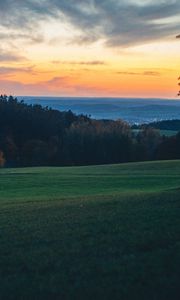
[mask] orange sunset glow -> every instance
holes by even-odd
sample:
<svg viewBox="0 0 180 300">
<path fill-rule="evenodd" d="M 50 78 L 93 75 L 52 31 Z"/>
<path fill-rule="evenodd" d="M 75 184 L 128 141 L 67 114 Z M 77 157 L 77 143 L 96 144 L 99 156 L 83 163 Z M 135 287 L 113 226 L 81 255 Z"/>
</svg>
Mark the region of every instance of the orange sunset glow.
<svg viewBox="0 0 180 300">
<path fill-rule="evenodd" d="M 180 28 L 179 1 L 129 1 L 71 1 L 54 1 L 24 1 L 20 4 L 16 1 L 6 1 L 0 5 L 1 24 L 0 29 L 1 44 L 0 49 L 0 87 L 1 93 L 17 95 L 68 96 L 102 96 L 125 97 L 154 97 L 175 98 L 177 91 L 177 78 L 179 74 L 179 58 L 180 41 L 177 37 Z M 9 20 L 9 15 L 14 16 Z"/>
</svg>

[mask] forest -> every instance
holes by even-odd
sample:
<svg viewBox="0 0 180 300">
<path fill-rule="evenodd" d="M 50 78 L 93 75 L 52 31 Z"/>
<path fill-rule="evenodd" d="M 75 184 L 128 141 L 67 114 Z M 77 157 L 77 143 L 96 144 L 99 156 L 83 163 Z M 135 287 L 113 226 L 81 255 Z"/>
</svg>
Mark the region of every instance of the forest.
<svg viewBox="0 0 180 300">
<path fill-rule="evenodd" d="M 139 161 L 156 160 L 176 159 L 180 158 L 180 133 L 171 137 L 162 136 L 159 131 L 158 126 L 144 126 L 135 134 L 130 125 L 122 120 L 113 121 L 109 120 L 95 120 L 83 115 L 76 115 L 70 111 L 63 112 L 39 105 L 28 105 L 24 101 L 20 101 L 12 96 L 0 95 L 0 167 L 11 167 L 42 166 L 70 166 L 102 164 L 108 164 Z"/>
</svg>

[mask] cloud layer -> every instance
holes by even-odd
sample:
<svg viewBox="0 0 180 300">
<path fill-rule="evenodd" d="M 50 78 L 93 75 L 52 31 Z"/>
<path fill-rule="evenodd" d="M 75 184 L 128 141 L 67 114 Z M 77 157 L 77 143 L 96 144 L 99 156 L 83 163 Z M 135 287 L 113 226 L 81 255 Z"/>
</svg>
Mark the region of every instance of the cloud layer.
<svg viewBox="0 0 180 300">
<path fill-rule="evenodd" d="M 100 88 L 95 87 L 97 86 L 87 85 L 85 86 L 80 84 L 72 83 L 71 82 L 71 78 L 65 77 L 55 77 L 51 79 L 46 81 L 40 81 L 36 83 L 22 83 L 18 81 L 13 81 L 9 79 L 4 79 L 0 80 L 0 89 L 2 94 L 6 94 L 7 89 L 8 90 L 10 95 L 11 94 L 16 96 L 19 95 L 31 95 L 31 96 L 35 95 L 44 96 L 42 95 L 50 96 L 55 95 L 68 96 L 74 94 L 81 96 L 84 95 L 95 95 L 99 92 L 104 92 L 104 89 Z"/>
<path fill-rule="evenodd" d="M 82 66 L 80 65 L 91 66 L 104 65 L 108 64 L 105 61 L 95 60 L 91 61 L 52 61 L 53 64 L 60 64 L 65 65 L 63 64 L 67 65 L 65 64 L 72 65 L 76 65 L 80 66 L 78 65 Z"/>
<path fill-rule="evenodd" d="M 12 50 L 7 50 L 0 48 L 0 62 L 7 62 L 20 61 L 25 60 L 25 58 L 16 52 Z"/>
<path fill-rule="evenodd" d="M 18 1 L 10 0 L 0 1 L 0 35 L 2 35 L 5 27 L 11 29 L 10 38 L 20 35 L 25 39 L 29 39 L 35 42 L 42 42 L 45 38 L 45 33 L 38 29 L 38 24 L 45 21 L 54 20 L 61 23 L 71 24 L 77 31 L 73 40 L 79 43 L 91 43 L 99 40 L 103 40 L 107 46 L 116 47 L 120 47 L 131 46 L 165 38 L 171 36 L 177 36 L 180 25 L 180 18 L 178 19 L 180 8 L 180 0 L 155 0 L 147 1 L 139 0 L 135 1 L 131 0 L 70 0 L 19 0 Z"/>
<path fill-rule="evenodd" d="M 160 76 L 161 74 L 160 72 L 154 71 L 147 71 L 141 72 L 125 71 L 118 71 L 117 74 L 122 75 L 133 75 L 138 76 L 136 75 L 141 76 Z"/>
</svg>

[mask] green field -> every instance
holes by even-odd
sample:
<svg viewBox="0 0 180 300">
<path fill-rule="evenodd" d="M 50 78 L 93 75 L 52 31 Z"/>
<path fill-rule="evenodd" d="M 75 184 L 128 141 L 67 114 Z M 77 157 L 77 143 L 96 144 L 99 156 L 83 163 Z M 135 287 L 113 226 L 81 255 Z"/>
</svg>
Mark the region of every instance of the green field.
<svg viewBox="0 0 180 300">
<path fill-rule="evenodd" d="M 180 201 L 180 161 L 154 162 L 102 166 L 55 168 L 36 168 L 0 169 L 0 299 L 73 299 L 118 299 L 122 300 L 133 299 L 169 300 L 180 299 L 180 221 L 179 217 Z"/>
</svg>

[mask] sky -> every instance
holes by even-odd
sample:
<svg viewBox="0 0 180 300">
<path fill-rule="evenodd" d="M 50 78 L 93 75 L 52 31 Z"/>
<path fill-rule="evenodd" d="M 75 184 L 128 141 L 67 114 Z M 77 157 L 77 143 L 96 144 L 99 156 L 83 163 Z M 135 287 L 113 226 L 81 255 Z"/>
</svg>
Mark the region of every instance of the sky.
<svg viewBox="0 0 180 300">
<path fill-rule="evenodd" d="M 5 0 L 0 2 L 0 93 L 17 96 L 37 96 L 118 97 L 175 98 L 178 90 L 177 79 L 180 73 L 180 1 L 169 0 L 33 0 Z"/>
</svg>

